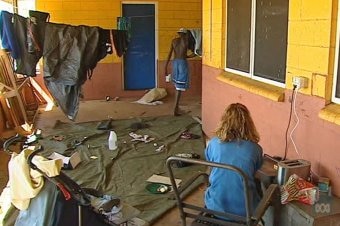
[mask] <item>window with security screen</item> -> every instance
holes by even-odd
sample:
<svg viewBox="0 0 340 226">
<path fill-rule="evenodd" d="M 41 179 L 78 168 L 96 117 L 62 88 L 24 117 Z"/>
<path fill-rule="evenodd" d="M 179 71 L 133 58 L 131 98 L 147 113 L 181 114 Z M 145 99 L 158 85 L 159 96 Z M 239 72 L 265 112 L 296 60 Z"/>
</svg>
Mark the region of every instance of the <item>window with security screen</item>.
<svg viewBox="0 0 340 226">
<path fill-rule="evenodd" d="M 339 52 L 340 44 L 340 19 L 338 14 L 337 36 L 336 43 L 335 57 L 334 72 L 333 85 L 332 98 L 332 102 L 339 104 L 340 104 L 340 50 Z M 340 12 L 339 13 L 340 15 Z"/>
<path fill-rule="evenodd" d="M 333 95 L 334 102 L 339 103 L 340 103 L 340 69 L 339 64 L 340 58 L 338 55 L 337 65 L 338 65 L 335 76 L 335 83 Z"/>
<path fill-rule="evenodd" d="M 281 86 L 285 84 L 286 67 L 287 45 L 288 21 L 288 12 L 289 0 L 227 0 L 227 14 L 226 57 L 226 70 L 253 78 L 254 79 Z"/>
</svg>

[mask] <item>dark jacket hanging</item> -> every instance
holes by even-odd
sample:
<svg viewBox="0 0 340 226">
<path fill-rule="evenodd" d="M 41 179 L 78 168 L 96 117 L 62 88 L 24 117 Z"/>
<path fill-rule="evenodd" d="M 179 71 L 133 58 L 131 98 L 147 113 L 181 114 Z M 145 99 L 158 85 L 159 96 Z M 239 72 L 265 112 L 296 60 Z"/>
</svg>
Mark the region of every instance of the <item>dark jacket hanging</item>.
<svg viewBox="0 0 340 226">
<path fill-rule="evenodd" d="M 29 76 L 36 76 L 36 66 L 39 60 L 42 56 L 42 51 L 38 51 L 30 52 L 28 48 L 27 35 L 27 23 L 29 23 L 29 18 L 25 18 L 17 14 L 13 14 L 14 22 L 14 29 L 19 46 L 20 53 L 20 57 L 16 60 L 16 67 L 15 72 L 19 74 L 23 74 Z M 39 29 L 36 29 L 36 33 L 35 36 L 40 37 L 44 36 L 44 24 L 43 22 L 40 26 L 39 24 Z"/>
<path fill-rule="evenodd" d="M 72 120 L 77 116 L 79 101 L 79 96 L 81 92 L 81 86 L 87 79 L 88 72 L 94 69 L 97 63 L 100 59 L 98 57 L 98 46 L 99 36 L 98 27 L 80 26 L 74 26 L 62 24 L 47 23 L 45 29 L 46 34 L 44 42 L 44 50 L 43 54 L 44 58 L 44 80 L 47 87 L 66 115 Z"/>
</svg>

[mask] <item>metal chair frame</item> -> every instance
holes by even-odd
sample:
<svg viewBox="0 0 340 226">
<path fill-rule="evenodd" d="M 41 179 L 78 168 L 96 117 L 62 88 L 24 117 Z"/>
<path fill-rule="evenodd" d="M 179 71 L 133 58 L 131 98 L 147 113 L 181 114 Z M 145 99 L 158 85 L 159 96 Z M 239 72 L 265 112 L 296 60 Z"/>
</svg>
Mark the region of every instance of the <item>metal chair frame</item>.
<svg viewBox="0 0 340 226">
<path fill-rule="evenodd" d="M 180 214 L 182 225 L 186 226 L 187 222 L 186 223 L 187 218 L 195 219 L 192 225 L 208 225 L 206 224 L 217 226 L 237 226 L 241 225 L 254 226 L 258 224 L 272 200 L 274 195 L 278 188 L 278 184 L 271 184 L 264 193 L 262 199 L 253 214 L 250 207 L 250 190 L 248 184 L 248 176 L 239 168 L 231 165 L 213 162 L 197 159 L 192 159 L 174 156 L 170 156 L 166 162 L 169 173 L 170 179 L 176 199 Z M 210 167 L 215 167 L 233 171 L 240 175 L 242 179 L 244 190 L 243 195 L 245 200 L 246 216 L 240 216 L 229 213 L 216 211 L 188 203 L 183 201 L 183 192 L 193 183 L 203 176 L 204 182 L 208 183 L 209 176 L 207 172 L 199 172 L 179 188 L 175 182 L 175 177 L 172 166 L 178 161 L 196 165 L 202 165 Z M 215 216 L 214 218 L 205 215 L 208 214 Z M 231 221 L 224 220 L 223 218 L 231 219 Z"/>
</svg>

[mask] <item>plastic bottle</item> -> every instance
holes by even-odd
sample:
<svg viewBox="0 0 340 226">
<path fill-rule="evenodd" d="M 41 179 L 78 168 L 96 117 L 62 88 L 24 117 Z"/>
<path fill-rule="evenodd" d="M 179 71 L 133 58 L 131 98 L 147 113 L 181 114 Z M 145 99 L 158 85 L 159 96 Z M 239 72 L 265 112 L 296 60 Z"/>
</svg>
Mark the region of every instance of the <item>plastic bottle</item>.
<svg viewBox="0 0 340 226">
<path fill-rule="evenodd" d="M 109 150 L 116 150 L 117 148 L 117 136 L 115 132 L 114 131 L 110 131 L 110 133 L 108 141 Z"/>
</svg>

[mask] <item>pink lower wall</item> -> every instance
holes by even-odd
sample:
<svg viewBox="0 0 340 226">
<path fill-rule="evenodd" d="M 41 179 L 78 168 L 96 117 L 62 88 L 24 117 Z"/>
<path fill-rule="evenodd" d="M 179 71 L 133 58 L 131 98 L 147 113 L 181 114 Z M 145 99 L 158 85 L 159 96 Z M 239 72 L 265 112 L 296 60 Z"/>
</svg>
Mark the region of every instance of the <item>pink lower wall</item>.
<svg viewBox="0 0 340 226">
<path fill-rule="evenodd" d="M 104 100 L 106 96 L 114 97 L 127 98 L 133 98 L 131 97 L 140 98 L 145 94 L 145 90 L 129 91 L 124 90 L 123 85 L 123 80 L 121 63 L 102 63 L 98 64 L 94 70 L 91 80 L 87 80 L 83 86 L 84 100 Z M 202 72 L 202 67 L 201 60 L 189 60 L 190 82 L 190 87 L 187 91 L 183 93 L 183 97 L 197 96 L 201 96 Z M 158 87 L 166 88 L 169 97 L 173 96 L 175 92 L 173 85 L 165 82 L 165 76 L 164 69 L 165 61 L 159 61 L 158 64 L 158 78 L 157 78 L 159 82 Z M 45 86 L 43 84 L 43 76 L 41 75 L 36 78 L 36 79 L 44 88 L 46 90 Z M 171 67 L 169 65 L 169 70 Z"/>
<path fill-rule="evenodd" d="M 291 90 L 286 90 L 284 102 L 276 102 L 263 97 L 224 83 L 215 78 L 223 71 L 203 64 L 202 69 L 202 112 L 203 130 L 210 138 L 217 125 L 224 110 L 230 103 L 239 102 L 245 104 L 249 109 L 251 113 L 261 137 L 260 144 L 263 148 L 265 154 L 283 156 L 285 148 L 285 135 L 288 124 L 290 108 Z M 313 172 L 320 176 L 330 177 L 331 181 L 333 194 L 340 197 L 340 126 L 328 122 L 323 120 L 318 117 L 319 112 L 325 105 L 324 99 L 305 95 L 298 93 L 296 100 L 296 111 L 300 121 L 293 135 L 293 139 L 296 145 L 301 157 L 297 154 L 289 137 L 290 132 L 296 124 L 296 122 L 293 112 L 291 124 L 288 135 L 288 150 L 287 159 L 293 159 L 302 158 L 311 161 Z"/>
</svg>

